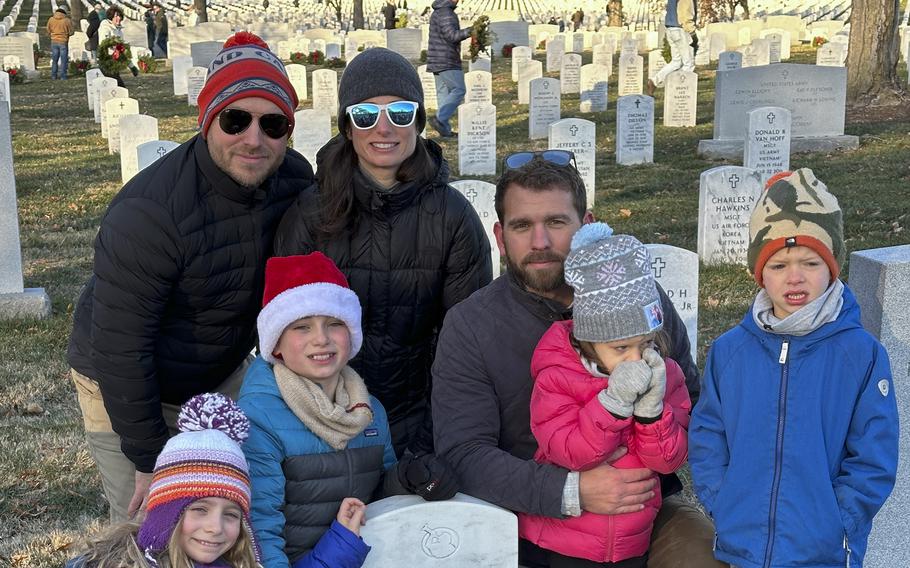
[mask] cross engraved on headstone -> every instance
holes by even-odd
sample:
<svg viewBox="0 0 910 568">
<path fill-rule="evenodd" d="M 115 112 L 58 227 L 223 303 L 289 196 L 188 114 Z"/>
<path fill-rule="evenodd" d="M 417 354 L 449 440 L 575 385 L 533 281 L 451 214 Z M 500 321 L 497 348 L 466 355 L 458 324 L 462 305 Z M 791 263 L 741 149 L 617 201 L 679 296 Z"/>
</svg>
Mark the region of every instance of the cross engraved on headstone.
<svg viewBox="0 0 910 568">
<path fill-rule="evenodd" d="M 572 136 L 572 137 L 576 137 L 577 134 L 579 129 L 577 125 L 572 125 L 569 130 Z"/>
<path fill-rule="evenodd" d="M 119 107 L 122 111 L 124 109 L 125 105 L 124 101 L 119 103 Z"/>
<path fill-rule="evenodd" d="M 478 194 L 476 190 L 472 188 L 467 191 L 466 194 L 472 204 L 473 202 L 474 204 L 475 198 Z"/>
<path fill-rule="evenodd" d="M 167 150 L 163 147 L 159 147 L 156 152 L 159 156 L 164 156 L 167 152 Z"/>
<path fill-rule="evenodd" d="M 662 269 L 666 267 L 666 262 L 663 261 L 662 257 L 655 257 L 651 263 L 651 267 L 655 278 L 661 278 L 662 274 Z"/>
<path fill-rule="evenodd" d="M 638 109 L 641 103 L 640 99 L 636 99 L 634 105 L 635 103 L 636 109 Z"/>
<path fill-rule="evenodd" d="M 769 124 L 773 124 L 775 117 L 776 116 L 772 113 L 768 113 L 767 117 Z"/>
<path fill-rule="evenodd" d="M 731 184 L 731 188 L 735 189 L 740 179 L 736 174 L 732 174 L 728 180 Z"/>
</svg>

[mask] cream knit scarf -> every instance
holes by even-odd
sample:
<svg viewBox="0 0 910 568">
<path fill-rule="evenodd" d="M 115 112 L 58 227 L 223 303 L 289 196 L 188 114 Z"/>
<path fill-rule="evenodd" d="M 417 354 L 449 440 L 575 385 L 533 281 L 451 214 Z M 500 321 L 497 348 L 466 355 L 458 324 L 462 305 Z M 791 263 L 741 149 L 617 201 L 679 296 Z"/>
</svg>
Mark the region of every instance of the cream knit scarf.
<svg viewBox="0 0 910 568">
<path fill-rule="evenodd" d="M 295 373 L 280 362 L 274 365 L 274 373 L 279 390 L 286 404 L 308 429 L 336 450 L 344 449 L 350 439 L 358 435 L 372 421 L 373 415 L 369 403 L 369 395 L 365 384 L 359 375 L 350 367 L 346 367 L 341 371 L 335 392 L 333 403 L 319 385 L 312 381 Z"/>
</svg>

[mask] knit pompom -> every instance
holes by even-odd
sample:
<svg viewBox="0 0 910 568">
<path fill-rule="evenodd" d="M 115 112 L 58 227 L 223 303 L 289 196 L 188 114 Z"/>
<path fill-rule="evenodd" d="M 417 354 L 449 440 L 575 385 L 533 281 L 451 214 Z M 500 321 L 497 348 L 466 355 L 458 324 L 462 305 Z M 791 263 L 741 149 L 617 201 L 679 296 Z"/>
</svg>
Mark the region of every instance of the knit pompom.
<svg viewBox="0 0 910 568">
<path fill-rule="evenodd" d="M 613 234 L 613 229 L 607 223 L 601 222 L 596 222 L 583 225 L 574 235 L 571 244 L 571 250 L 586 246 L 605 239 Z"/>
<path fill-rule="evenodd" d="M 236 33 L 227 39 L 223 46 L 223 48 L 246 45 L 255 45 L 269 50 L 267 43 L 258 36 L 249 32 L 242 31 Z"/>
<path fill-rule="evenodd" d="M 242 444 L 248 437 L 250 424 L 248 419 L 238 405 L 223 394 L 217 393 L 203 393 L 188 400 L 182 407 L 177 422 L 178 429 L 182 432 L 202 431 L 212 429 L 221 431 L 238 444 Z"/>
</svg>

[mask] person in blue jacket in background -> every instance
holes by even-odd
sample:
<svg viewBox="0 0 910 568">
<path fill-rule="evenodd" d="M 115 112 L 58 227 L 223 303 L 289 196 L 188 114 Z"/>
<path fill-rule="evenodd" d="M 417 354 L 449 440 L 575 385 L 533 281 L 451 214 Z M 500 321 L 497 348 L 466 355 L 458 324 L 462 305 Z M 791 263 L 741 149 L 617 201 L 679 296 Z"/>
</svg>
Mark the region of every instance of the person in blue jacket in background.
<svg viewBox="0 0 910 568">
<path fill-rule="evenodd" d="M 443 462 L 432 454 L 406 454 L 397 462 L 386 413 L 380 402 L 369 394 L 362 378 L 347 364 L 363 344 L 361 304 L 341 271 L 327 256 L 315 251 L 307 255 L 273 257 L 266 262 L 264 304 L 257 321 L 261 354 L 246 372 L 238 403 L 250 420 L 250 435 L 243 449 L 250 466 L 252 493 L 251 521 L 262 551 L 262 565 L 271 568 L 356 568 L 362 565 L 370 549 L 358 535 L 366 503 L 383 494 L 411 492 L 428 500 L 447 499 L 455 494 L 458 485 Z"/>
<path fill-rule="evenodd" d="M 714 341 L 708 356 L 701 393 L 690 423 L 689 457 L 696 494 L 717 525 L 715 558 L 742 568 L 793 566 L 834 567 L 861 567 L 873 519 L 895 484 L 898 454 L 898 418 L 891 370 L 886 350 L 860 324 L 860 309 L 851 291 L 837 276 L 845 257 L 842 216 L 837 200 L 810 170 L 806 168 L 773 176 L 751 212 L 748 265 L 761 289 L 741 323 Z"/>
</svg>

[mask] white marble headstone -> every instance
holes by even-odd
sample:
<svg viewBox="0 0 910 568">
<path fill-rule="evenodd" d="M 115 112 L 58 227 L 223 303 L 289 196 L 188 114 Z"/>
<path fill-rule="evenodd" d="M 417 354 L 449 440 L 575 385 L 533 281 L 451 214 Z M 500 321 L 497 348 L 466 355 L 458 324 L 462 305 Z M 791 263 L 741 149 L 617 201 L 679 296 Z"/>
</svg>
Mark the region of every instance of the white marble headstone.
<svg viewBox="0 0 910 568">
<path fill-rule="evenodd" d="M 490 103 L 469 103 L 458 106 L 458 153 L 459 175 L 496 175 L 496 107 Z"/>
<path fill-rule="evenodd" d="M 93 80 L 90 87 L 92 91 L 94 120 L 96 124 L 101 124 L 102 116 L 102 108 L 100 99 L 102 91 L 118 87 L 116 79 L 102 76 Z"/>
<path fill-rule="evenodd" d="M 483 103 L 492 104 L 492 74 L 487 71 L 478 71 L 467 72 L 464 77 L 466 88 L 465 103 Z"/>
<path fill-rule="evenodd" d="M 702 172 L 700 177 L 698 223 L 698 255 L 702 262 L 709 265 L 724 264 L 734 264 L 745 265 L 749 241 L 749 219 L 753 208 L 762 191 L 762 181 L 759 173 L 747 168 L 736 166 L 720 166 Z"/>
<path fill-rule="evenodd" d="M 94 110 L 94 99 L 92 87 L 92 83 L 95 79 L 103 77 L 103 74 L 100 69 L 94 68 L 86 70 L 85 76 L 87 100 L 89 110 Z"/>
<path fill-rule="evenodd" d="M 517 89 L 518 99 L 518 104 L 530 104 L 530 81 L 539 78 L 543 76 L 543 63 L 535 60 L 530 60 L 521 66 L 520 71 Z"/>
<path fill-rule="evenodd" d="M 318 151 L 332 136 L 331 121 L 329 114 L 319 109 L 303 109 L 295 112 L 295 126 L 292 136 L 293 147 L 307 159 L 315 171 L 316 167 L 316 155 Z"/>
<path fill-rule="evenodd" d="M 422 65 L 417 68 L 419 77 L 421 81 L 424 94 L 424 107 L 427 109 L 438 109 L 438 98 L 436 88 L 435 76 L 433 74 L 426 71 L 426 65 Z"/>
<path fill-rule="evenodd" d="M 562 59 L 565 53 L 565 43 L 558 36 L 546 44 L 546 72 L 555 72 L 560 70 L 562 62 Z"/>
<path fill-rule="evenodd" d="M 904 245 L 853 252 L 850 256 L 849 284 L 861 309 L 862 326 L 881 342 L 887 351 L 890 362 L 894 389 L 890 396 L 896 396 L 900 425 L 900 435 L 897 480 L 891 495 L 874 519 L 864 564 L 871 568 L 886 568 L 910 565 L 910 541 L 905 538 L 910 507 L 910 428 L 906 427 L 910 411 L 910 309 L 908 305 L 907 284 L 910 280 L 910 245 Z M 869 377 L 877 383 L 884 377 Z"/>
<path fill-rule="evenodd" d="M 720 72 L 729 71 L 739 69 L 742 67 L 743 59 L 743 53 L 736 51 L 724 51 L 719 54 L 717 71 Z"/>
<path fill-rule="evenodd" d="M 580 79 L 580 95 L 579 112 L 602 112 L 607 110 L 608 104 L 608 93 L 609 71 L 607 67 L 600 65 L 589 64 L 581 66 Z"/>
<path fill-rule="evenodd" d="M 187 70 L 186 74 L 187 88 L 187 104 L 190 106 L 198 106 L 198 97 L 204 86 L 207 76 L 208 68 L 195 66 Z"/>
<path fill-rule="evenodd" d="M 127 88 L 115 86 L 113 87 L 99 89 L 99 97 L 101 121 L 101 134 L 106 139 L 108 138 L 109 122 L 107 102 L 115 98 L 129 98 L 129 93 Z"/>
<path fill-rule="evenodd" d="M 286 70 L 290 84 L 294 87 L 298 100 L 299 104 L 308 98 L 307 80 L 306 73 L 306 69 L 305 65 L 293 64 L 286 65 Z"/>
<path fill-rule="evenodd" d="M 8 74 L 4 72 L 0 72 L 0 103 L 5 102 L 7 107 L 8 111 L 11 111 L 11 95 L 9 78 Z"/>
<path fill-rule="evenodd" d="M 576 53 L 567 53 L 562 58 L 562 64 L 560 68 L 560 76 L 561 92 L 564 94 L 578 94 L 580 91 L 580 71 L 582 64 L 582 58 L 580 54 Z"/>
<path fill-rule="evenodd" d="M 173 94 L 176 96 L 182 96 L 187 95 L 187 72 L 192 66 L 192 56 L 178 56 L 171 58 L 173 82 Z"/>
<path fill-rule="evenodd" d="M 134 114 L 139 114 L 138 100 L 126 97 L 108 100 L 105 104 L 105 112 L 107 117 L 108 135 L 108 144 L 109 154 L 113 154 L 119 152 L 120 148 L 120 121 L 123 116 Z"/>
<path fill-rule="evenodd" d="M 577 170 L 585 183 L 587 208 L 593 210 L 595 202 L 596 129 L 594 122 L 575 118 L 566 118 L 553 123 L 549 126 L 548 148 L 566 150 L 574 152 Z"/>
<path fill-rule="evenodd" d="M 643 91 L 643 58 L 635 53 L 621 55 L 619 59 L 618 83 L 617 88 L 619 97 L 636 94 L 641 94 Z"/>
<path fill-rule="evenodd" d="M 176 142 L 165 140 L 154 140 L 139 144 L 136 149 L 137 155 L 138 170 L 141 171 L 180 145 Z"/>
<path fill-rule="evenodd" d="M 126 183 L 139 171 L 137 147 L 144 142 L 159 140 L 158 131 L 158 120 L 152 116 L 137 114 L 122 117 L 120 123 L 120 137 L 121 143 L 120 150 L 122 183 Z"/>
<path fill-rule="evenodd" d="M 697 361 L 699 288 L 699 259 L 697 253 L 681 248 L 664 244 L 646 244 L 651 260 L 652 273 L 657 281 L 667 294 L 685 325 L 690 345 L 690 351 L 693 361 Z"/>
<path fill-rule="evenodd" d="M 498 220 L 495 208 L 495 185 L 481 180 L 463 179 L 451 182 L 451 186 L 464 195 L 478 214 L 491 247 L 491 258 L 494 278 L 500 274 L 501 256 L 493 231 L 493 227 Z"/>
<path fill-rule="evenodd" d="M 336 71 L 332 69 L 320 69 L 313 72 L 311 76 L 312 84 L 312 108 L 317 109 L 330 114 L 330 116 L 337 116 L 338 110 L 338 91 L 337 87 L 338 77 Z"/>
<path fill-rule="evenodd" d="M 530 47 L 526 46 L 516 46 L 512 49 L 511 56 L 511 76 L 513 82 L 517 82 L 519 77 L 519 70 L 521 66 L 532 58 L 532 51 Z"/>
<path fill-rule="evenodd" d="M 754 109 L 748 113 L 748 128 L 745 139 L 743 165 L 760 173 L 763 186 L 768 179 L 777 173 L 789 170 L 791 127 L 792 120 L 790 111 L 784 108 L 767 106 Z"/>
<path fill-rule="evenodd" d="M 529 126 L 529 139 L 547 138 L 549 125 L 559 120 L 561 116 L 561 105 L 560 84 L 558 80 L 546 77 L 531 80 L 529 87 L 530 91 Z"/>
<path fill-rule="evenodd" d="M 652 50 L 648 52 L 648 79 L 654 80 L 657 74 L 667 63 L 661 50 Z"/>
<path fill-rule="evenodd" d="M 696 114 L 698 77 L 697 73 L 685 71 L 681 69 L 669 74 L 665 81 L 664 112 L 664 127 L 693 127 L 696 123 Z"/>
<path fill-rule="evenodd" d="M 629 95 L 620 97 L 617 101 L 616 160 L 618 164 L 627 165 L 653 162 L 654 136 L 654 98 L 644 95 Z"/>
<path fill-rule="evenodd" d="M 604 43 L 593 47 L 592 54 L 592 64 L 605 66 L 608 70 L 607 74 L 608 78 L 612 73 L 613 45 L 612 43 Z"/>
</svg>

